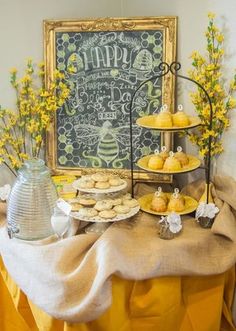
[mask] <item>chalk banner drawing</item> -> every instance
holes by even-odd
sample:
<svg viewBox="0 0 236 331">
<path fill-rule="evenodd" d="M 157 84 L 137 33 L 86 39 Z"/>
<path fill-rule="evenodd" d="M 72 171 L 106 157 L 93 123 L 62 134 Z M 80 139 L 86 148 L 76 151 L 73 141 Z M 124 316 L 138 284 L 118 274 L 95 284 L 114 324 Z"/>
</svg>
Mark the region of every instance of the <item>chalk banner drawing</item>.
<svg viewBox="0 0 236 331">
<path fill-rule="evenodd" d="M 126 22 L 121 19 L 107 19 L 81 22 L 55 21 L 45 21 L 45 28 L 46 70 L 50 80 L 50 73 L 56 68 L 65 73 L 65 78 L 71 86 L 71 93 L 70 97 L 64 106 L 58 110 L 54 125 L 53 137 L 49 140 L 48 155 L 54 169 L 62 170 L 90 172 L 98 169 L 124 173 L 129 173 L 130 165 L 130 127 L 129 118 L 131 97 L 142 82 L 160 73 L 158 67 L 161 62 L 174 60 L 176 22 L 176 18 L 155 18 L 159 24 L 153 22 L 153 17 L 150 26 L 148 26 L 149 19 L 144 20 L 145 29 L 140 25 L 138 19 Z M 139 117 L 159 112 L 161 105 L 166 102 L 170 108 L 173 104 L 173 82 L 171 76 L 165 82 L 163 77 L 147 83 L 136 93 L 132 108 L 133 156 L 134 162 L 143 156 L 151 153 L 163 143 L 163 138 L 158 131 L 150 130 L 138 127 L 135 123 Z M 135 168 L 139 178 L 149 176 Z M 55 147 L 50 146 L 53 141 Z"/>
</svg>

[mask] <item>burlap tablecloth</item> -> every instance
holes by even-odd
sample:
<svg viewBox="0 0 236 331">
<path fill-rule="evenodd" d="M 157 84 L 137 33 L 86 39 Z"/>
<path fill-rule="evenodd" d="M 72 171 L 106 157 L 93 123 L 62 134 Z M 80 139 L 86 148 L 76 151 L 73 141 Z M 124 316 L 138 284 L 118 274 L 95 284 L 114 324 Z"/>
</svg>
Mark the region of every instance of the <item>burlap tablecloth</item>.
<svg viewBox="0 0 236 331">
<path fill-rule="evenodd" d="M 236 182 L 231 178 L 217 176 L 214 181 L 213 195 L 216 203 L 220 208 L 220 212 L 215 220 L 212 229 L 202 229 L 191 216 L 183 216 L 183 232 L 173 240 L 159 240 L 157 222 L 159 218 L 141 212 L 133 220 L 113 223 L 101 237 L 95 234 L 82 234 L 59 241 L 33 245 L 15 239 L 9 240 L 5 227 L 0 228 L 0 251 L 5 265 L 13 279 L 32 301 L 53 317 L 73 322 L 84 322 L 95 319 L 108 308 L 111 303 L 111 275 L 115 274 L 125 279 L 141 280 L 159 276 L 172 275 L 208 275 L 222 273 L 234 265 L 236 261 Z M 201 196 L 204 187 L 200 181 L 186 187 L 185 191 L 197 198 Z M 142 189 L 142 194 L 149 190 L 147 186 Z M 1 205 L 0 217 L 5 218 Z"/>
</svg>

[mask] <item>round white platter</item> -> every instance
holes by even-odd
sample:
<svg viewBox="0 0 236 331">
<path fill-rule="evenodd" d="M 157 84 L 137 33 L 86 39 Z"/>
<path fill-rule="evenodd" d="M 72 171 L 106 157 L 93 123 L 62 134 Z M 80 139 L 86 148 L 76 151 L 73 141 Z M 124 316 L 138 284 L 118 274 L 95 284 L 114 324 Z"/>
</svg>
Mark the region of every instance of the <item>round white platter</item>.
<svg viewBox="0 0 236 331">
<path fill-rule="evenodd" d="M 115 222 L 127 219 L 135 215 L 139 212 L 140 208 L 140 206 L 136 206 L 138 207 L 131 208 L 130 212 L 125 214 L 118 214 L 113 218 L 108 219 L 102 218 L 98 216 L 92 217 L 81 216 L 79 213 L 80 212 L 71 212 L 70 215 L 74 218 L 82 221 L 91 222 L 106 223 L 111 222 Z"/>
</svg>

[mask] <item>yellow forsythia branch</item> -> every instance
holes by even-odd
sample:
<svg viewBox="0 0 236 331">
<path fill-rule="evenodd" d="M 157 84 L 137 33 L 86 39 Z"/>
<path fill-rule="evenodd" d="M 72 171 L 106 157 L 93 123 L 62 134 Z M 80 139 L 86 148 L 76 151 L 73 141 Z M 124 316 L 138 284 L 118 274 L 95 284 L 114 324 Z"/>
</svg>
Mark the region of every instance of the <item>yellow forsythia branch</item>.
<svg viewBox="0 0 236 331">
<path fill-rule="evenodd" d="M 223 150 L 222 139 L 222 135 L 229 125 L 229 112 L 236 107 L 236 99 L 233 97 L 236 89 L 236 74 L 232 79 L 228 88 L 225 87 L 223 75 L 222 64 L 224 53 L 223 45 L 224 35 L 215 24 L 214 20 L 215 16 L 213 13 L 208 13 L 208 20 L 209 18 L 207 29 L 205 34 L 206 38 L 206 55 L 204 56 L 195 51 L 191 54 L 192 64 L 193 68 L 189 72 L 189 76 L 203 86 L 209 94 L 212 103 L 213 111 L 212 131 L 209 131 L 210 109 L 209 104 L 202 90 L 199 88 L 194 92 L 190 94 L 191 99 L 201 120 L 203 125 L 199 127 L 195 132 L 189 134 L 190 141 L 197 146 L 202 157 L 206 157 L 208 152 L 208 140 L 210 135 L 212 138 L 212 145 L 211 154 L 212 156 L 220 154 Z"/>
<path fill-rule="evenodd" d="M 18 79 L 17 74 L 17 69 L 13 68 L 10 72 L 10 82 L 16 93 L 16 111 L 0 108 L 0 164 L 4 163 L 12 169 L 17 170 L 26 159 L 38 156 L 44 140 L 45 134 L 49 127 L 51 121 L 57 109 L 61 107 L 69 96 L 70 90 L 67 83 L 65 83 L 64 76 L 61 72 L 55 71 L 53 79 L 47 88 L 45 82 L 44 64 L 39 63 L 37 73 L 33 64 L 32 59 L 28 59 L 25 70 L 24 75 Z"/>
</svg>

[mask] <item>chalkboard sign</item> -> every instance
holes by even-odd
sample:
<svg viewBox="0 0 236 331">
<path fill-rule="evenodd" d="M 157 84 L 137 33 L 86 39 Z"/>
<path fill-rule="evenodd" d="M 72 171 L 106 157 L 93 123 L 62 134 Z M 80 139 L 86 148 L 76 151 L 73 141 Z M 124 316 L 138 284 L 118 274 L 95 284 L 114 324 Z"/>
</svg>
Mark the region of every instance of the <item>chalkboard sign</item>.
<svg viewBox="0 0 236 331">
<path fill-rule="evenodd" d="M 58 110 L 54 127 L 49 140 L 48 151 L 49 162 L 53 169 L 64 171 L 89 172 L 99 169 L 125 173 L 129 174 L 130 164 L 130 105 L 131 97 L 142 82 L 159 73 L 159 65 L 162 61 L 171 62 L 175 59 L 175 48 L 176 18 L 171 17 L 167 18 L 125 19 L 109 19 L 74 21 L 45 21 L 45 42 L 47 71 L 49 79 L 52 72 L 55 68 L 65 73 L 65 79 L 70 83 L 71 89 L 70 97 L 64 106 Z M 173 104 L 173 78 L 169 77 L 160 78 L 146 84 L 136 93 L 132 108 L 133 156 L 134 161 L 145 155 L 152 153 L 163 144 L 163 137 L 157 132 L 138 127 L 135 123 L 137 118 L 160 111 L 161 104 L 166 103 L 170 108 Z M 136 177 L 147 178 L 147 174 L 135 168 Z"/>
</svg>

